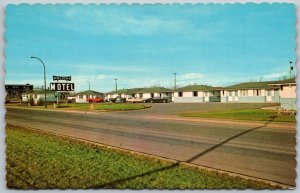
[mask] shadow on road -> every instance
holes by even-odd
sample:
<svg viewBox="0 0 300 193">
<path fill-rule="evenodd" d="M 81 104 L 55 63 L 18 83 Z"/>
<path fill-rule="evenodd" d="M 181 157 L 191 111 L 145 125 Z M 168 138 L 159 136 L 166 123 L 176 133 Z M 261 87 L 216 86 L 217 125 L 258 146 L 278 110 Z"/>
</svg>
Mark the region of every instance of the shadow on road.
<svg viewBox="0 0 300 193">
<path fill-rule="evenodd" d="M 101 185 L 97 188 L 112 188 L 116 185 L 120 183 L 122 183 L 131 180 L 141 177 L 164 171 L 177 167 L 181 164 L 179 163 L 190 163 L 204 155 L 210 152 L 235 139 L 239 137 L 255 130 L 263 128 L 268 126 L 268 124 L 274 121 L 275 117 L 271 117 L 273 118 L 264 124 L 264 125 L 256 127 L 246 130 L 231 137 L 207 149 L 184 161 L 178 161 L 175 163 L 171 165 L 166 167 L 160 168 L 143 173 L 138 175 L 132 176 L 126 178 L 120 179 L 110 182 Z"/>
</svg>

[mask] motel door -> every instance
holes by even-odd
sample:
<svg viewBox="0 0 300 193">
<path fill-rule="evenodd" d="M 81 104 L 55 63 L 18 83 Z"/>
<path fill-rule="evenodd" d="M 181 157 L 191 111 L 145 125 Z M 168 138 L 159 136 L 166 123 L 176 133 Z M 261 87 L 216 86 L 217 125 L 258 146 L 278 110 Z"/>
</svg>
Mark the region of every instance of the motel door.
<svg viewBox="0 0 300 193">
<path fill-rule="evenodd" d="M 279 89 L 275 89 L 277 90 L 274 90 L 274 102 L 280 102 L 280 100 Z"/>
</svg>

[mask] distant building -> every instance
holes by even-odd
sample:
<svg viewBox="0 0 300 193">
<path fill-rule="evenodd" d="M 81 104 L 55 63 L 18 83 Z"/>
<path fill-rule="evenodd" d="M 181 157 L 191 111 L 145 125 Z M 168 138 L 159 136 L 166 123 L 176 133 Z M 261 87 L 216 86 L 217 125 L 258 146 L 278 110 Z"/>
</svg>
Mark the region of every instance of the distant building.
<svg viewBox="0 0 300 193">
<path fill-rule="evenodd" d="M 6 102 L 21 102 L 22 94 L 28 92 L 33 91 L 33 85 L 27 84 L 22 85 L 20 84 L 7 84 L 5 85 L 6 93 Z"/>
<path fill-rule="evenodd" d="M 24 93 L 29 91 L 33 91 L 33 85 L 27 84 L 23 85 L 11 84 L 6 84 L 5 87 L 7 95 L 17 95 L 21 96 Z"/>
</svg>

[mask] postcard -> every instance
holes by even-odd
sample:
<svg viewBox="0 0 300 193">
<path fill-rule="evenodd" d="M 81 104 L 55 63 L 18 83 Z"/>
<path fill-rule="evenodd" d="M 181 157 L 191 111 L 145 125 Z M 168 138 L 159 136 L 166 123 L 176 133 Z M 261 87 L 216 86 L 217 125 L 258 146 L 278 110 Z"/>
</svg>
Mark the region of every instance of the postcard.
<svg viewBox="0 0 300 193">
<path fill-rule="evenodd" d="M 293 189 L 296 185 L 296 136 L 296 40 L 296 20 L 295 5 L 291 3 L 173 4 L 109 4 L 8 4 L 5 11 L 5 55 L 6 159 L 6 185 L 8 189 L 151 189 Z"/>
</svg>

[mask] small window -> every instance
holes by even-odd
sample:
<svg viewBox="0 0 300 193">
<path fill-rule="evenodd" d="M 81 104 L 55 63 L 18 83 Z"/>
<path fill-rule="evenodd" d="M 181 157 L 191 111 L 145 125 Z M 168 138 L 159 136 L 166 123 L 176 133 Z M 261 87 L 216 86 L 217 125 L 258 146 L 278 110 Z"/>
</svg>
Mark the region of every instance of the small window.
<svg viewBox="0 0 300 193">
<path fill-rule="evenodd" d="M 83 99 L 83 95 L 79 95 L 79 99 Z"/>
<path fill-rule="evenodd" d="M 130 95 L 133 97 L 135 97 L 135 94 Z"/>
<path fill-rule="evenodd" d="M 225 91 L 222 91 L 222 94 L 225 95 Z"/>
<path fill-rule="evenodd" d="M 193 91 L 193 96 L 196 97 L 198 96 L 198 92 L 197 91 Z"/>
<path fill-rule="evenodd" d="M 281 91 L 283 91 L 283 86 L 281 84 L 280 89 L 281 87 Z"/>
<path fill-rule="evenodd" d="M 151 98 L 155 97 L 154 96 L 154 93 L 151 93 Z"/>
<path fill-rule="evenodd" d="M 178 96 L 181 97 L 183 96 L 183 93 L 182 92 L 178 92 Z"/>
</svg>

